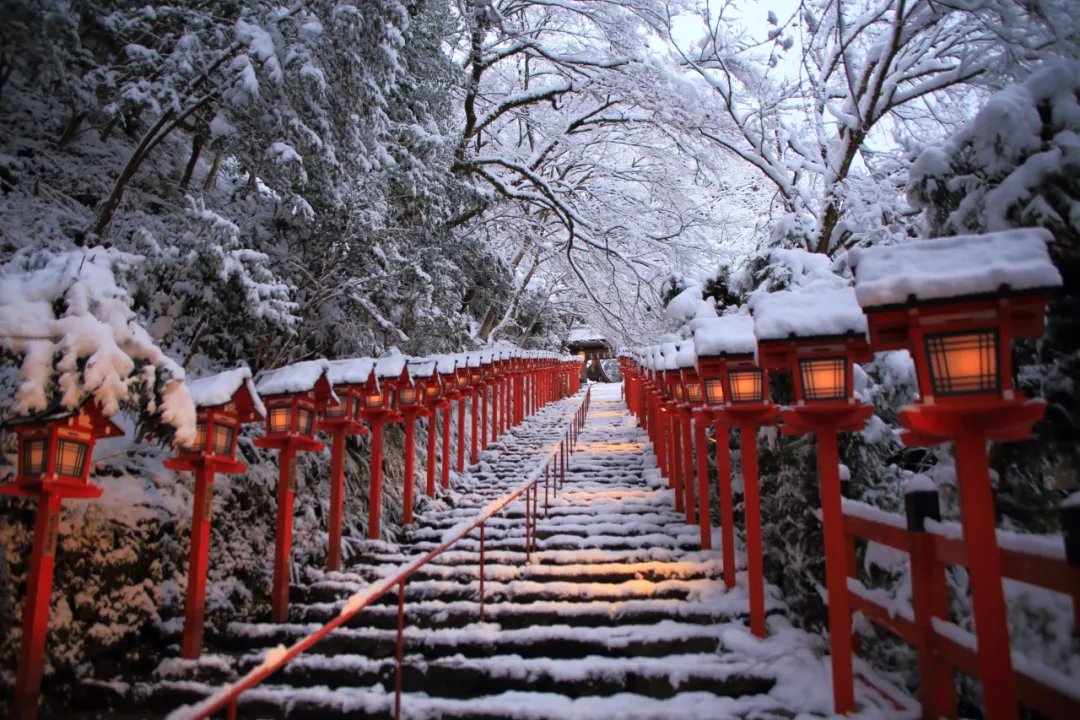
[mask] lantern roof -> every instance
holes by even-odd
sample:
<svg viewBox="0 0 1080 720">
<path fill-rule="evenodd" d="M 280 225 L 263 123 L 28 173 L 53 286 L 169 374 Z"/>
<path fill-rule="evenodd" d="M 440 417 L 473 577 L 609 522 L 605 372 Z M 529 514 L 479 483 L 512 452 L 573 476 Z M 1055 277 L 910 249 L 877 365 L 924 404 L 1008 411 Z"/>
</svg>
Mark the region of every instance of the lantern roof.
<svg viewBox="0 0 1080 720">
<path fill-rule="evenodd" d="M 665 342 L 658 346 L 657 369 L 666 371 L 671 370 L 678 370 L 679 367 L 676 360 L 677 354 L 677 349 L 675 343 L 671 342 Z"/>
<path fill-rule="evenodd" d="M 693 340 L 697 357 L 707 357 L 725 355 L 753 355 L 756 351 L 757 339 L 754 333 L 754 318 L 749 315 L 727 315 L 721 317 L 700 319 L 693 322 Z"/>
<path fill-rule="evenodd" d="M 858 335 L 864 337 L 867 333 L 867 320 L 856 298 L 854 288 L 830 282 L 816 281 L 803 286 L 798 289 L 754 294 L 748 303 L 753 316 L 755 335 L 758 341 L 769 341 Z"/>
<path fill-rule="evenodd" d="M 436 373 L 438 364 L 436 358 L 412 358 L 408 361 L 407 366 L 410 376 L 414 378 L 429 378 Z"/>
<path fill-rule="evenodd" d="M 375 376 L 379 379 L 397 379 L 405 371 L 408 358 L 394 348 L 385 356 L 374 361 Z"/>
<path fill-rule="evenodd" d="M 235 402 L 242 422 L 248 422 L 265 417 L 266 411 L 253 382 L 250 368 L 243 366 L 234 369 L 186 381 L 189 393 L 196 408 L 211 408 Z"/>
<path fill-rule="evenodd" d="M 696 356 L 694 342 L 691 338 L 677 343 L 676 363 L 680 369 L 691 369 L 696 367 Z"/>
<path fill-rule="evenodd" d="M 261 372 L 255 384 L 258 394 L 262 396 L 303 393 L 309 392 L 326 393 L 335 400 L 332 389 L 328 389 L 331 382 L 328 376 L 330 364 L 326 359 L 318 359 L 293 364 L 272 370 Z"/>
<path fill-rule="evenodd" d="M 94 429 L 93 434 L 96 438 L 123 437 L 125 433 L 122 428 L 105 416 L 101 410 L 99 403 L 91 398 L 86 398 L 77 408 L 69 408 L 58 402 L 39 412 L 28 415 L 23 415 L 11 417 L 3 423 L 3 428 L 14 428 L 26 425 L 37 425 L 65 420 L 76 416 L 83 412 L 88 416 Z"/>
<path fill-rule="evenodd" d="M 370 358 L 349 358 L 330 361 L 328 375 L 332 385 L 361 385 L 365 383 L 373 370 L 375 361 Z"/>
<path fill-rule="evenodd" d="M 983 234 L 940 238 L 889 246 L 853 250 L 848 257 L 856 278 L 855 294 L 861 307 L 876 308 L 955 298 L 1045 290 L 1061 286 L 1062 278 L 1049 255 L 1050 232 L 1041 228 L 1023 228 Z"/>
</svg>

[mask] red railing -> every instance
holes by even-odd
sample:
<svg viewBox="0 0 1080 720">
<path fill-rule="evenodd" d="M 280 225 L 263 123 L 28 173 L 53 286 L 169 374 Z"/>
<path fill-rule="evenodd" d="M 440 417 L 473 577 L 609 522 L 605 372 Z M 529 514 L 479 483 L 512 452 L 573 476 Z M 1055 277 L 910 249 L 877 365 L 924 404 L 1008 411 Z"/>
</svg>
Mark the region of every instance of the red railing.
<svg viewBox="0 0 1080 720">
<path fill-rule="evenodd" d="M 969 550 L 958 525 L 932 520 L 938 514 L 937 493 L 921 492 L 908 496 L 907 518 L 849 500 L 844 500 L 844 527 L 847 555 L 849 608 L 917 648 L 919 695 L 924 717 L 956 719 L 955 670 L 977 677 L 978 650 L 974 635 L 950 622 L 945 567 L 949 564 L 967 567 Z M 1047 539 L 997 531 L 1004 577 L 1071 596 L 1076 624 L 1080 628 L 1080 567 L 1071 566 L 1066 562 L 1063 543 L 1041 542 Z M 1013 652 L 1015 692 L 1019 703 L 1050 718 L 1080 718 L 1080 689 L 1075 680 L 1043 664 Z M 912 604 L 891 602 L 857 580 L 854 541 L 857 536 L 909 554 Z"/>
<path fill-rule="evenodd" d="M 445 533 L 439 546 L 399 568 L 395 575 L 378 581 L 368 588 L 350 597 L 338 616 L 327 624 L 288 647 L 280 646 L 268 652 L 262 663 L 242 678 L 196 704 L 180 708 L 169 715 L 167 720 L 191 720 L 207 718 L 225 709 L 230 720 L 237 716 L 237 706 L 240 695 L 261 682 L 394 588 L 398 588 L 398 620 L 396 642 L 396 661 L 394 718 L 400 718 L 403 659 L 403 637 L 406 582 L 411 575 L 475 530 L 479 529 L 480 548 L 479 559 L 479 615 L 482 622 L 484 615 L 484 581 L 485 523 L 517 499 L 525 496 L 526 562 L 530 561 L 535 546 L 541 475 L 544 486 L 544 513 L 546 517 L 549 501 L 565 481 L 567 460 L 576 447 L 579 430 L 584 424 L 591 401 L 590 386 L 561 440 L 550 448 L 524 482 L 515 490 L 491 503 L 476 517 L 452 527 Z"/>
</svg>

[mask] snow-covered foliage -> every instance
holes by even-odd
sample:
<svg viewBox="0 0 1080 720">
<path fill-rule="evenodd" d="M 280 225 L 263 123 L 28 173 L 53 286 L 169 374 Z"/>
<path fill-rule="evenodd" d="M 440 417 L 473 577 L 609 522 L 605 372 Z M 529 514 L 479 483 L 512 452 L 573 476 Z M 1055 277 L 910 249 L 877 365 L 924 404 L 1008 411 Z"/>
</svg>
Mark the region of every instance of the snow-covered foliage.
<svg viewBox="0 0 1080 720">
<path fill-rule="evenodd" d="M 106 417 L 123 408 L 145 412 L 176 430 L 177 439 L 184 444 L 194 439 L 194 407 L 183 382 L 184 370 L 161 350 L 135 318 L 129 293 L 117 284 L 115 274 L 132 271 L 140 258 L 125 253 L 99 248 L 55 252 L 25 248 L 0 267 L 0 348 L 22 359 L 12 410 L 21 415 L 34 414 L 58 403 L 72 410 L 91 398 L 99 404 Z"/>
</svg>

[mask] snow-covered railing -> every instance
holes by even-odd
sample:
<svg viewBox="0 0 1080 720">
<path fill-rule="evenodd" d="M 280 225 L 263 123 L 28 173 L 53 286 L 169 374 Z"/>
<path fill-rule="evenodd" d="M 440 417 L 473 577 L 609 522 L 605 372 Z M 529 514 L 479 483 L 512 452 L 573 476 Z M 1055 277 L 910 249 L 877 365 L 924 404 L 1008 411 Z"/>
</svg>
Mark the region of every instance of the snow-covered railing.
<svg viewBox="0 0 1080 720">
<path fill-rule="evenodd" d="M 535 546 L 540 484 L 544 485 L 544 511 L 546 515 L 549 500 L 565 480 L 568 457 L 576 448 L 578 434 L 585 421 L 591 398 L 591 386 L 586 389 L 581 404 L 574 412 L 560 441 L 552 445 L 518 488 L 492 502 L 474 518 L 455 525 L 444 533 L 438 547 L 401 566 L 396 573 L 351 596 L 337 617 L 289 647 L 281 645 L 268 652 L 262 663 L 235 682 L 225 686 L 199 703 L 177 709 L 168 716 L 168 720 L 194 720 L 209 717 L 225 709 L 230 720 L 236 717 L 238 701 L 241 694 L 257 685 L 396 587 L 398 591 L 398 613 L 394 718 L 400 717 L 401 690 L 402 685 L 405 587 L 409 577 L 475 530 L 479 530 L 479 614 L 482 621 L 484 616 L 484 583 L 485 523 L 515 501 L 525 496 L 526 559 L 527 563 Z"/>
<path fill-rule="evenodd" d="M 980 551 L 968 547 L 959 524 L 936 521 L 938 514 L 937 490 L 921 489 L 908 493 L 906 516 L 885 512 L 862 502 L 843 500 L 845 547 L 847 555 L 849 608 L 916 647 L 918 654 L 919 694 L 924 717 L 956 718 L 955 670 L 977 677 L 979 651 L 973 635 L 950 622 L 945 565 L 968 566 L 969 553 Z M 1075 621 L 1080 628 L 1080 568 L 1067 562 L 1064 542 L 1059 538 L 1018 534 L 997 530 L 1003 577 L 1072 596 Z M 1020 703 L 1047 717 L 1080 717 L 1080 690 L 1071 678 L 1042 663 L 1013 652 L 1013 683 Z M 897 601 L 864 586 L 856 577 L 854 539 L 863 538 L 909 554 L 912 602 Z"/>
</svg>

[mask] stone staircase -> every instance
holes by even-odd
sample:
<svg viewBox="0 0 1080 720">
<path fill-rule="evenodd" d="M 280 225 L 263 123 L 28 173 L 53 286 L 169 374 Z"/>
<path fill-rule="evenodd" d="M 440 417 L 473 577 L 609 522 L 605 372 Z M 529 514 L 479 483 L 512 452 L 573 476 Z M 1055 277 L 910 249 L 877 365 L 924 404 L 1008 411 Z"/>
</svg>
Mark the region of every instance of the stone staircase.
<svg viewBox="0 0 1080 720">
<path fill-rule="evenodd" d="M 720 551 L 701 552 L 697 530 L 673 510 L 673 494 L 659 477 L 645 434 L 633 425 L 615 385 L 598 387 L 577 453 L 570 458 L 565 485 L 545 503 L 541 484 L 536 548 L 526 562 L 524 503 L 515 502 L 486 524 L 484 619 L 480 618 L 477 533 L 462 540 L 414 574 L 406 586 L 402 716 L 418 718 L 792 717 L 803 708 L 793 674 L 816 673 L 831 705 L 824 662 L 808 637 L 787 625 L 770 593 L 770 640 L 752 639 L 745 626 L 746 596 L 742 586 L 726 592 L 720 579 Z M 338 615 L 349 597 L 376 579 L 393 576 L 400 564 L 437 546 L 444 532 L 520 485 L 541 454 L 559 438 L 580 396 L 547 407 L 486 452 L 452 495 L 419 518 L 400 545 L 370 542 L 344 573 L 313 571 L 293 591 L 289 624 L 233 623 L 223 636 L 209 638 L 207 653 L 197 661 L 165 660 L 154 672 L 154 680 L 128 687 L 125 704 L 152 718 L 196 701 L 259 664 L 269 649 L 295 642 Z M 393 717 L 398 597 L 392 591 L 240 699 L 239 716 L 276 718 Z"/>
</svg>

